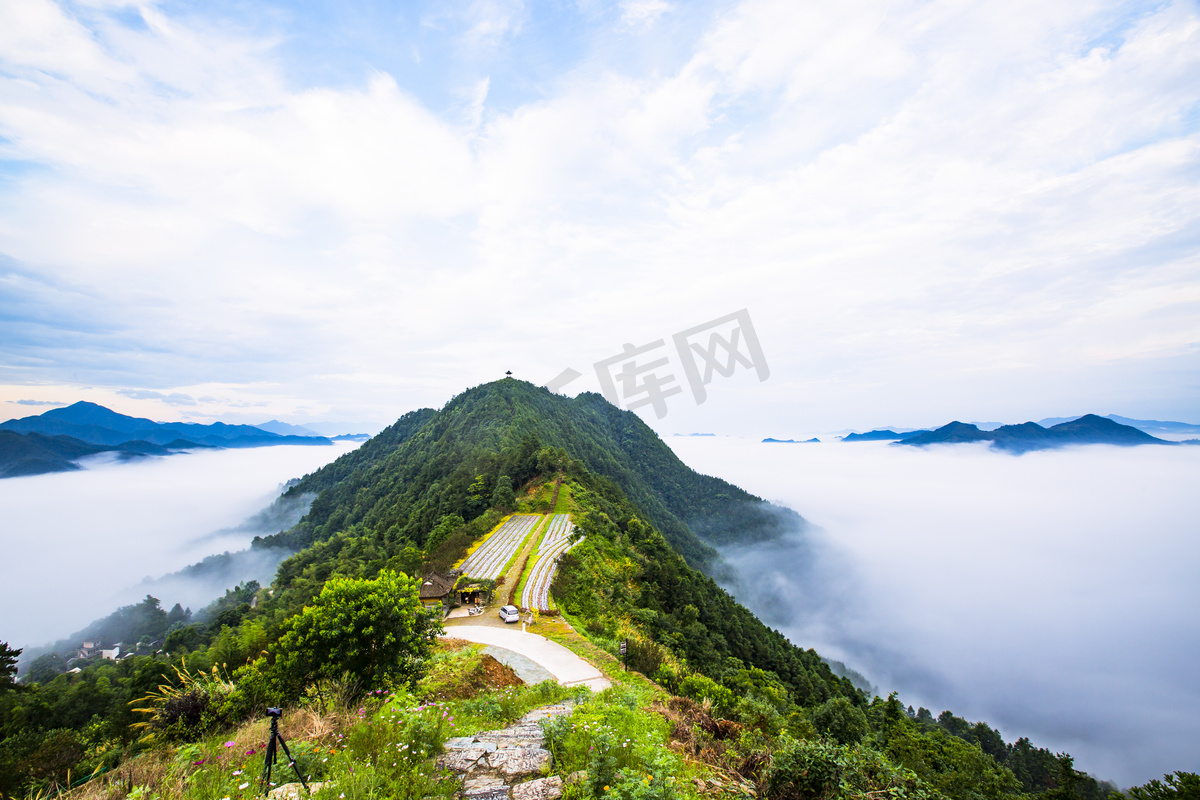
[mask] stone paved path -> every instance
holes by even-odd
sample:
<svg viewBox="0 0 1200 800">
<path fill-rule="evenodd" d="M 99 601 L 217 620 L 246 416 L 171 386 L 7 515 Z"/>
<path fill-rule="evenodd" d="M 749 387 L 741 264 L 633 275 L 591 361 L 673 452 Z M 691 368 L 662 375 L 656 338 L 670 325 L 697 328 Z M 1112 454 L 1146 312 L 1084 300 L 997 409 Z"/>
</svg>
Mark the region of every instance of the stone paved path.
<svg viewBox="0 0 1200 800">
<path fill-rule="evenodd" d="M 532 710 L 510 727 L 499 730 L 482 732 L 473 736 L 452 738 L 445 742 L 445 751 L 437 760 L 438 766 L 458 773 L 463 780 L 459 796 L 465 800 L 556 800 L 562 796 L 562 780 L 559 776 L 539 777 L 552 765 L 552 756 L 546 748 L 539 721 L 546 718 L 571 714 L 574 706 L 569 701 Z"/>
</svg>

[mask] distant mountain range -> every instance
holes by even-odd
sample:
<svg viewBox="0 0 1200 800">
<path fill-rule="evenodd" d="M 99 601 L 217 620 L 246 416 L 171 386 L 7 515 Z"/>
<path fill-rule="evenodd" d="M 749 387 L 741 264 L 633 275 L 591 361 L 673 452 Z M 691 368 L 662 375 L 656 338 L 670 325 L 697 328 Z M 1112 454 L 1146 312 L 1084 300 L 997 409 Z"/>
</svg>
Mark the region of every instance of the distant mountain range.
<svg viewBox="0 0 1200 800">
<path fill-rule="evenodd" d="M 355 441 L 366 441 L 371 435 L 367 433 L 355 433 L 332 435 L 324 434 L 305 426 L 294 425 L 275 420 L 253 426 L 262 430 L 285 436 L 319 437 L 324 436 L 334 441 L 350 440 Z M 313 423 L 314 425 L 328 427 L 330 423 Z M 331 424 L 336 426 L 338 423 Z"/>
<path fill-rule="evenodd" d="M 1128 418 L 1110 413 L 1104 417 L 1120 424 L 1137 428 L 1147 433 L 1176 434 L 1200 434 L 1200 425 L 1175 421 L 1145 420 Z M 1081 417 L 1057 417 L 1039 420 L 1038 424 L 1044 427 L 1049 427 L 1059 424 L 1076 420 Z"/>
<path fill-rule="evenodd" d="M 258 424 L 253 427 L 279 435 L 314 436 L 321 436 L 317 432 L 305 427 L 286 423 L 276 420 L 270 420 L 269 422 Z"/>
<path fill-rule="evenodd" d="M 989 441 L 993 448 L 1017 452 L 1048 449 L 1080 444 L 1105 444 L 1128 446 L 1147 444 L 1173 445 L 1178 443 L 1159 439 L 1135 427 L 1119 423 L 1110 418 L 1090 414 L 1047 427 L 1031 422 L 1016 425 L 1005 425 L 991 431 L 984 431 L 975 425 L 956 421 L 932 431 L 920 432 L 892 443 L 917 446 L 937 444 Z"/>
<path fill-rule="evenodd" d="M 819 439 L 814 437 L 807 440 L 799 440 L 789 439 L 785 440 L 768 437 L 762 440 L 762 443 L 820 443 Z"/>
<path fill-rule="evenodd" d="M 882 429 L 860 434 L 856 433 L 852 433 L 845 436 L 842 440 L 846 442 L 855 441 L 869 441 L 902 440 L 930 432 L 926 430 L 919 430 L 903 432 L 899 432 L 889 429 Z"/>
<path fill-rule="evenodd" d="M 0 478 L 77 469 L 78 458 L 103 452 L 116 452 L 126 456 L 163 454 L 201 447 L 240 448 L 280 445 L 330 445 L 332 440 L 323 436 L 282 434 L 249 425 L 182 423 L 161 423 L 120 414 L 95 403 L 79 402 L 67 407 L 51 410 L 42 414 L 0 423 Z"/>
</svg>

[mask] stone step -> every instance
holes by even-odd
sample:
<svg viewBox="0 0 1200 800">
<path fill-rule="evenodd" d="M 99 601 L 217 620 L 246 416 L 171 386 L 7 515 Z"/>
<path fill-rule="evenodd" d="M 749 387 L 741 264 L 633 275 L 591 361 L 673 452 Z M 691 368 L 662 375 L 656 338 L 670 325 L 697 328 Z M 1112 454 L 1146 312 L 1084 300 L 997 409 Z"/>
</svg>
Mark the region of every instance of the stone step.
<svg viewBox="0 0 1200 800">
<path fill-rule="evenodd" d="M 564 702 L 532 710 L 511 726 L 499 730 L 485 731 L 472 736 L 456 737 L 445 741 L 445 751 L 437 759 L 438 766 L 461 774 L 463 782 L 458 795 L 462 800 L 558 800 L 562 795 L 562 779 L 556 776 L 532 778 L 549 770 L 553 757 L 545 747 L 540 720 L 572 714 L 575 704 Z"/>
</svg>

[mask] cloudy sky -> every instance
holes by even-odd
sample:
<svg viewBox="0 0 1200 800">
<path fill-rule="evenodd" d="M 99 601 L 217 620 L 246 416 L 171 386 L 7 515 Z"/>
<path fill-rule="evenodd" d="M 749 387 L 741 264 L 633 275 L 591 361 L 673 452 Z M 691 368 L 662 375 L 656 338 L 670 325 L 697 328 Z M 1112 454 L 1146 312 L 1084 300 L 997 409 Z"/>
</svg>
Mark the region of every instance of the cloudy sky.
<svg viewBox="0 0 1200 800">
<path fill-rule="evenodd" d="M 1200 9 L 1195 2 L 725 2 L 488 0 L 391 4 L 8 0 L 0 5 L 0 417 L 22 416 L 83 398 L 156 419 L 385 422 L 509 370 L 540 385 L 569 367 L 583 374 L 563 391 L 599 388 L 593 364 L 621 352 L 671 335 L 747 308 L 771 372 L 765 382 L 743 367 L 713 383 L 704 409 L 683 393 L 659 429 L 776 430 L 937 424 L 952 418 L 1014 421 L 1089 411 L 1200 422 Z"/>
</svg>

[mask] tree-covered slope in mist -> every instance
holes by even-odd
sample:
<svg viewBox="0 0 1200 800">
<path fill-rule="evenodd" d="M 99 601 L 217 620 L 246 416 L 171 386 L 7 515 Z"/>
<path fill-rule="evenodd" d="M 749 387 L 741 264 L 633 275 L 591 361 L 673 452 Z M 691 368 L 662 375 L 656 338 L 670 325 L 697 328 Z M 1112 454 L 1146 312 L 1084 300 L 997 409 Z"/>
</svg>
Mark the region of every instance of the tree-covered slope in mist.
<svg viewBox="0 0 1200 800">
<path fill-rule="evenodd" d="M 298 547 L 327 538 L 343 528 L 358 524 L 383 533 L 393 542 L 408 541 L 420 548 L 443 515 L 463 509 L 468 520 L 488 509 L 497 481 L 506 475 L 517 487 L 538 471 L 537 454 L 543 448 L 558 448 L 593 472 L 612 480 L 664 535 L 669 543 L 694 566 L 711 566 L 714 562 L 713 544 L 764 540 L 805 525 L 799 514 L 774 507 L 725 481 L 693 472 L 635 415 L 612 406 L 599 395 L 586 393 L 571 400 L 522 381 L 506 379 L 466 390 L 437 411 L 425 409 L 407 414 L 360 448 L 305 478 L 290 491 L 318 493 L 309 514 L 298 527 L 276 541 Z M 506 460 L 497 455 L 503 450 L 513 454 Z"/>
</svg>

